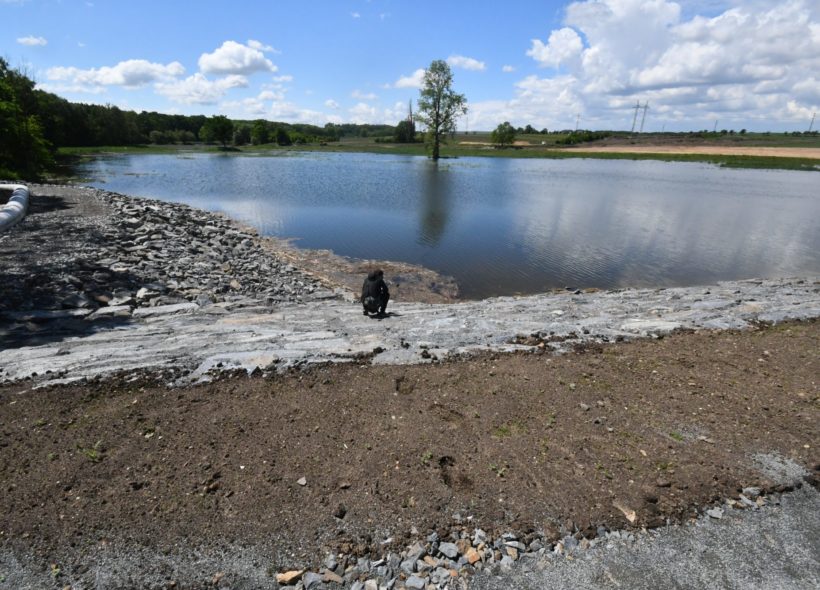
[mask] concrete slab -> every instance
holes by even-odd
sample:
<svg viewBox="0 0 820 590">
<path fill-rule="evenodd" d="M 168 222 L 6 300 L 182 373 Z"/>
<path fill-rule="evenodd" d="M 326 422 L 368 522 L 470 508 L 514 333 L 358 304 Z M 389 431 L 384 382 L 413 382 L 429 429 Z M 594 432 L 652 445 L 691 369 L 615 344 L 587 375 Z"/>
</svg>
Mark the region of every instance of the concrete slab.
<svg viewBox="0 0 820 590">
<path fill-rule="evenodd" d="M 309 362 L 348 362 L 351 358 L 372 355 L 372 363 L 421 363 L 476 351 L 504 351 L 533 349 L 518 343 L 533 335 L 559 350 L 581 342 L 612 342 L 616 340 L 663 334 L 678 328 L 718 329 L 746 327 L 752 322 L 820 317 L 820 285 L 816 279 L 784 279 L 765 281 L 739 281 L 710 287 L 628 290 L 575 295 L 567 293 L 498 298 L 450 304 L 391 303 L 389 316 L 379 319 L 362 316 L 359 304 L 337 300 L 284 306 L 261 313 L 257 306 L 234 309 L 223 315 L 202 314 L 193 302 L 143 309 L 115 325 L 105 321 L 89 333 L 62 337 L 48 344 L 16 347 L 0 351 L 0 361 L 8 381 L 35 376 L 38 384 L 106 375 L 119 370 L 178 368 L 194 379 L 211 369 L 218 358 L 225 368 L 263 369 L 274 361 L 278 370 Z M 709 305 L 702 306 L 704 290 L 710 290 Z"/>
</svg>

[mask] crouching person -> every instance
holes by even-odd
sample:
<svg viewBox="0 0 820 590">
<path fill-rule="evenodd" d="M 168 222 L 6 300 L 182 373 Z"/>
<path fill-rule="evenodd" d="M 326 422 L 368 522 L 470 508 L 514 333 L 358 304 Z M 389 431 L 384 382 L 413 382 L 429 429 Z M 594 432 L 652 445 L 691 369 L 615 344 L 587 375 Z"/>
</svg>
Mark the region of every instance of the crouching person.
<svg viewBox="0 0 820 590">
<path fill-rule="evenodd" d="M 384 316 L 386 311 L 386 307 L 390 297 L 388 287 L 383 278 L 384 274 L 380 268 L 369 273 L 363 284 L 360 300 L 363 306 L 363 315 L 374 313 L 380 316 Z"/>
</svg>

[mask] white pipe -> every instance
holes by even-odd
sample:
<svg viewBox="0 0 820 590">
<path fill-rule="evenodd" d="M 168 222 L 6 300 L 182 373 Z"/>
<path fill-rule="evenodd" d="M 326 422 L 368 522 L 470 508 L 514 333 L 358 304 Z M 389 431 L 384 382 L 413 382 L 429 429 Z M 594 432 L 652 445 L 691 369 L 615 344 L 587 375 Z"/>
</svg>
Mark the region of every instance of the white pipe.
<svg viewBox="0 0 820 590">
<path fill-rule="evenodd" d="M 22 219 L 25 215 L 28 207 L 30 194 L 27 186 L 19 184 L 0 184 L 0 190 L 11 190 L 12 194 L 8 201 L 4 206 L 0 207 L 0 232 L 7 230 Z"/>
</svg>

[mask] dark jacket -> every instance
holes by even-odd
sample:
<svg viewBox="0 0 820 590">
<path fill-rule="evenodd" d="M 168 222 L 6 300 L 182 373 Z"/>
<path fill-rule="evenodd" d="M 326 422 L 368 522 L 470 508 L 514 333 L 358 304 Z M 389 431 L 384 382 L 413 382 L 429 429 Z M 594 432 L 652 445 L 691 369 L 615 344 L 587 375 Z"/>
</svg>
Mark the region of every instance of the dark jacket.
<svg viewBox="0 0 820 590">
<path fill-rule="evenodd" d="M 375 300 L 377 305 L 381 307 L 385 305 L 389 299 L 389 291 L 387 285 L 383 279 L 383 274 L 376 271 L 371 271 L 365 280 L 362 287 L 362 293 L 359 301 L 364 305 L 366 297 L 371 297 Z"/>
</svg>

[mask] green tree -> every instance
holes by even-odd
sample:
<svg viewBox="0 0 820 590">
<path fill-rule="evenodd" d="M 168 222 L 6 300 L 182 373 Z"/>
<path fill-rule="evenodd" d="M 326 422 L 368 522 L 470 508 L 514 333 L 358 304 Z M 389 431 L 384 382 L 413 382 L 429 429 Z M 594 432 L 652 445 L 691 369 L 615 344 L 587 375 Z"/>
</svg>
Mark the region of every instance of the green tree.
<svg viewBox="0 0 820 590">
<path fill-rule="evenodd" d="M 509 122 L 505 122 L 497 126 L 497 128 L 491 132 L 491 142 L 501 147 L 512 145 L 515 139 L 516 131 Z"/>
<path fill-rule="evenodd" d="M 214 115 L 205 121 L 200 131 L 200 139 L 207 143 L 216 141 L 221 143 L 224 148 L 231 140 L 233 135 L 234 125 L 227 117 L 220 115 Z"/>
<path fill-rule="evenodd" d="M 466 99 L 464 95 L 455 93 L 452 88 L 453 78 L 451 71 L 447 63 L 441 60 L 434 60 L 424 74 L 423 86 L 420 92 L 418 119 L 426 125 L 427 129 L 425 138 L 433 160 L 438 160 L 440 156 L 440 145 L 445 139 L 447 134 L 454 133 L 456 128 L 456 121 L 458 116 L 467 113 Z"/>
<path fill-rule="evenodd" d="M 290 136 L 286 130 L 281 127 L 276 127 L 274 134 L 275 142 L 280 146 L 288 146 L 292 145 L 292 141 Z"/>
<path fill-rule="evenodd" d="M 19 72 L 9 68 L 6 61 L 0 57 L 0 177 L 18 178 L 23 177 L 36 177 L 52 163 L 50 147 L 44 136 L 36 111 L 37 107 L 37 100 L 33 90 L 34 82 Z"/>
<path fill-rule="evenodd" d="M 234 145 L 245 145 L 251 142 L 251 128 L 247 125 L 241 125 L 236 128 L 234 132 L 233 141 Z"/>
<path fill-rule="evenodd" d="M 251 143 L 254 145 L 269 144 L 269 131 L 267 121 L 261 119 L 254 122 L 251 129 Z"/>
<path fill-rule="evenodd" d="M 416 131 L 414 121 L 405 119 L 399 122 L 395 129 L 394 138 L 397 143 L 411 143 L 415 142 Z"/>
</svg>

